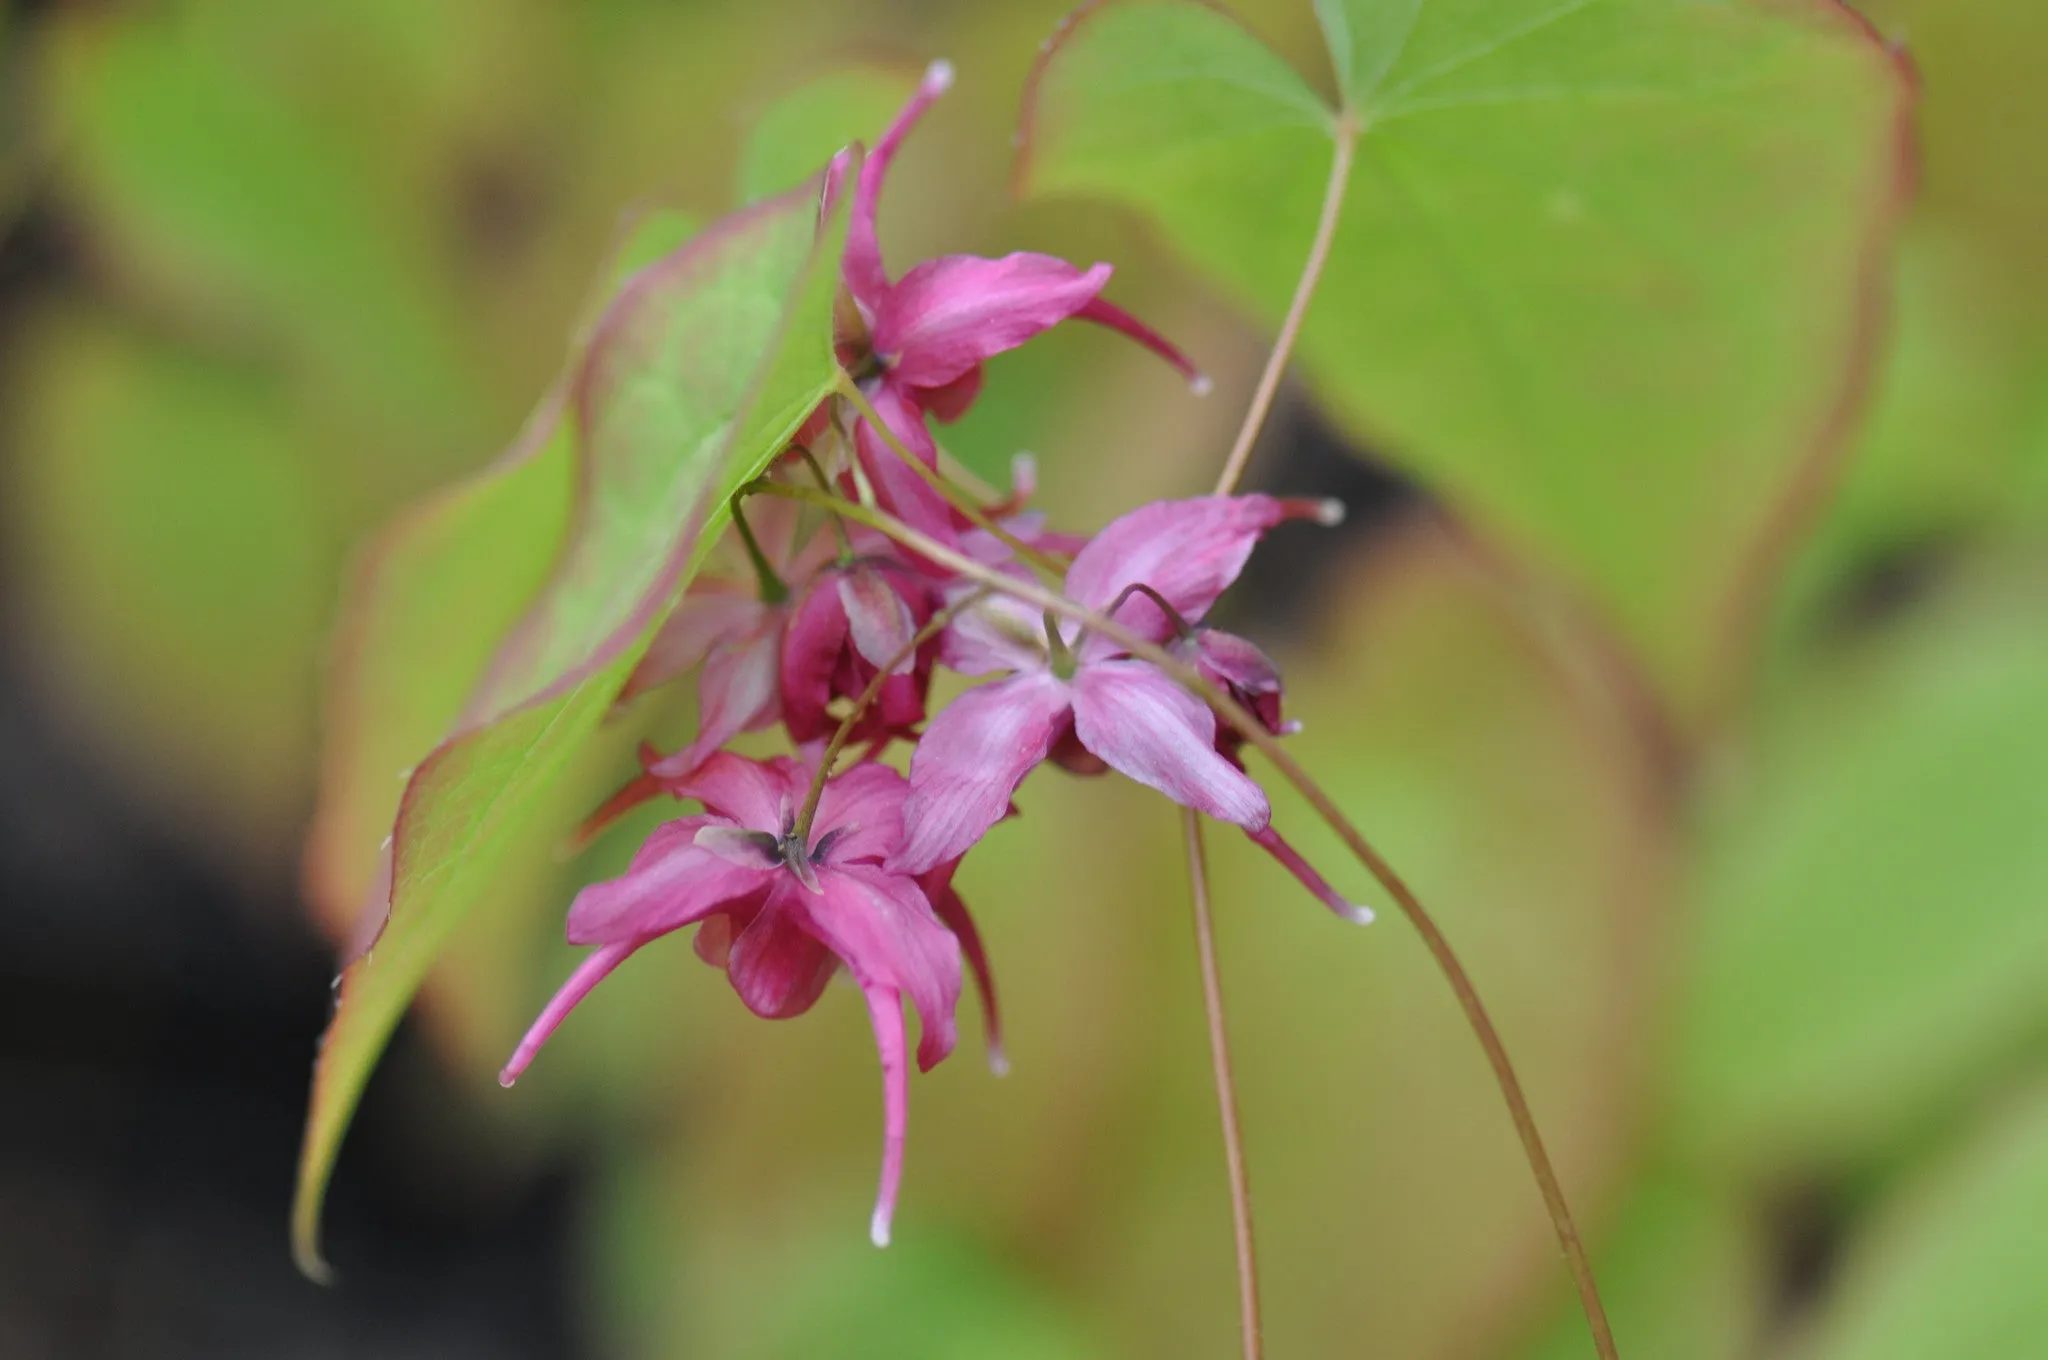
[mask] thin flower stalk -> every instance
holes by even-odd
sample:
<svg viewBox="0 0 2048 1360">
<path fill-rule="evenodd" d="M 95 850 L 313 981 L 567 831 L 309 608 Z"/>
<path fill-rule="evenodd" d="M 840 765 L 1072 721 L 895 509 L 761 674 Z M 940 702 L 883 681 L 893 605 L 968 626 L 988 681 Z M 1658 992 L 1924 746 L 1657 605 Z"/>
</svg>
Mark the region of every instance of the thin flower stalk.
<svg viewBox="0 0 2048 1360">
<path fill-rule="evenodd" d="M 1188 853 L 1191 897 L 1210 1050 L 1229 1180 L 1238 1275 L 1242 1352 L 1246 1360 L 1259 1360 L 1263 1352 L 1257 1264 L 1249 1185 L 1248 1161 L 1244 1150 L 1215 942 L 1206 854 L 1200 817 L 1193 808 L 1182 808 L 1184 837 Z"/>
</svg>

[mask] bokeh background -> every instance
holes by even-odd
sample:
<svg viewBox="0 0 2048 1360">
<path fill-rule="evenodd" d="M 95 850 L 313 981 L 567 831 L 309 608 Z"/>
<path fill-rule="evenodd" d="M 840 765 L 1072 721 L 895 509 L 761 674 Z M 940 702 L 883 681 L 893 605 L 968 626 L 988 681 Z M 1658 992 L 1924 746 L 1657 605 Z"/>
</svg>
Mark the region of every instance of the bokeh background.
<svg viewBox="0 0 2048 1360">
<path fill-rule="evenodd" d="M 321 1356 L 1225 1356 L 1235 1344 L 1229 1222 L 1174 813 L 1124 784 L 1041 774 L 961 878 L 999 969 L 1015 1072 L 999 1082 L 978 1065 L 971 1021 L 959 1057 L 915 1083 L 906 1196 L 889 1252 L 865 1241 L 879 1123 L 870 1037 L 846 988 L 798 1023 L 760 1025 L 681 947 L 649 952 L 587 1004 L 514 1094 L 492 1078 L 529 1016 L 573 963 L 559 920 L 577 882 L 623 864 L 635 827 L 566 866 L 538 843 L 461 934 L 373 1085 L 336 1177 L 328 1241 L 343 1283 L 321 1290 L 292 1270 L 284 1223 L 313 1042 L 327 1015 L 333 951 L 298 887 L 317 758 L 322 660 L 350 547 L 401 504 L 486 462 L 542 391 L 621 206 L 661 194 L 711 214 L 728 205 L 743 132 L 774 96 L 854 58 L 910 70 L 946 54 L 963 78 L 903 156 L 883 229 L 893 259 L 1028 246 L 1120 265 L 1113 294 L 1196 352 L 1218 381 L 1207 402 L 1105 332 L 1059 333 L 993 365 L 988 395 L 948 445 L 991 477 L 1031 448 L 1056 518 L 1087 528 L 1136 500 L 1206 486 L 1262 359 L 1263 336 L 1123 216 L 1077 204 L 1012 204 L 1005 189 L 1019 88 L 1061 0 L 757 0 L 13 4 L 0 38 L 0 1356 Z M 1254 461 L 1257 485 L 1347 498 L 1346 530 L 1277 534 L 1227 608 L 1289 666 L 1302 756 L 1433 903 L 1494 1007 L 1593 1238 L 1629 1355 L 1664 1360 L 2048 1356 L 2048 186 L 2037 152 L 2048 140 L 2048 12 L 2032 0 L 1870 0 L 1868 16 L 1911 49 L 1922 76 L 1919 191 L 1890 267 L 1896 296 L 1850 464 L 1784 580 L 1744 696 L 1678 769 L 1589 657 L 1448 513 L 1290 390 Z M 1275 1356 L 1558 1357 L 1589 1353 L 1504 1113 L 1450 997 L 1399 920 L 1347 934 L 1233 837 L 1216 837 L 1221 924 Z M 1238 8 L 1305 71 L 1321 60 L 1307 4 L 1262 0 Z M 1277 797 L 1282 824 L 1357 897 L 1376 900 L 1296 802 Z M 564 804 L 593 799 L 630 768 L 622 727 L 577 770 Z M 690 731 L 686 696 L 636 719 L 670 741 Z"/>
</svg>

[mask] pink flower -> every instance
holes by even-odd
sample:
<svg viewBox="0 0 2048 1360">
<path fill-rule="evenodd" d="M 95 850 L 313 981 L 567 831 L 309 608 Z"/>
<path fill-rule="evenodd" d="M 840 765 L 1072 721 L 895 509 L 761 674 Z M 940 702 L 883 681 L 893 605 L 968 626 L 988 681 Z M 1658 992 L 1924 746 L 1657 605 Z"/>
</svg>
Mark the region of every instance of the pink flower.
<svg viewBox="0 0 2048 1360">
<path fill-rule="evenodd" d="M 942 658 L 967 675 L 1009 672 L 1008 677 L 965 693 L 931 720 L 912 758 L 904 850 L 894 863 L 912 873 L 957 860 L 1008 811 L 1011 795 L 1031 769 L 1049 758 L 1079 774 L 1112 768 L 1180 803 L 1240 826 L 1340 917 L 1363 924 L 1373 913 L 1340 897 L 1270 826 L 1270 809 L 1263 791 L 1244 773 L 1235 741 L 1220 738 L 1215 713 L 1162 672 L 1102 635 L 1074 636 L 1005 596 L 964 611 L 943 637 Z M 1342 509 L 1331 501 L 1291 501 L 1253 495 L 1152 503 L 1115 520 L 1076 554 L 1066 576 L 1065 594 L 1153 642 L 1172 642 L 1275 732 L 1280 731 L 1278 670 L 1247 641 L 1192 627 L 1236 577 L 1260 535 L 1289 517 L 1334 523 Z"/>
<path fill-rule="evenodd" d="M 853 310 L 842 318 L 841 363 L 859 380 L 881 419 L 915 457 L 936 467 L 937 448 L 923 422 L 926 414 L 951 422 L 965 412 L 981 390 L 983 362 L 1072 317 L 1092 321 L 1119 331 L 1162 356 L 1202 391 L 1208 384 L 1183 354 L 1153 330 L 1099 296 L 1113 272 L 1107 263 L 1084 269 L 1054 257 L 1021 251 L 996 260 L 959 254 L 924 261 L 892 284 L 883 265 L 876 225 L 877 204 L 890 164 L 906 135 L 954 78 L 950 64 L 938 61 L 929 68 L 919 88 L 867 157 L 856 184 L 842 269 Z M 955 525 L 941 498 L 897 458 L 878 432 L 861 421 L 855 429 L 857 453 L 882 505 L 914 526 L 950 542 Z"/>
<path fill-rule="evenodd" d="M 781 713 L 792 740 L 799 744 L 829 738 L 841 724 L 831 707 L 835 699 L 856 700 L 883 668 L 896 662 L 896 672 L 883 682 L 874 702 L 853 728 L 853 741 L 904 734 L 924 718 L 934 648 L 926 647 L 902 662 L 897 659 L 933 611 L 927 584 L 906 563 L 886 555 L 862 557 L 848 566 L 830 568 L 813 576 L 791 610 L 780 654 Z"/>
<path fill-rule="evenodd" d="M 741 1000 L 759 1016 L 781 1020 L 808 1011 L 837 967 L 844 964 L 865 995 L 885 1080 L 885 1130 L 882 1175 L 871 1227 L 876 1244 L 886 1245 L 900 1180 L 908 1103 L 904 998 L 920 1015 L 919 1067 L 927 1071 L 953 1049 L 961 972 L 961 948 L 916 880 L 884 864 L 901 845 L 903 777 L 881 764 L 859 764 L 826 784 L 807 845 L 796 840 L 794 822 L 813 776 L 810 767 L 786 757 L 759 763 L 720 751 L 671 791 L 702 802 L 707 812 L 667 823 L 653 831 L 624 876 L 584 888 L 569 910 L 569 942 L 597 946 L 534 1022 L 500 1076 L 510 1086 L 570 1011 L 608 974 L 643 945 L 684 926 L 699 925 L 694 944 L 701 960 L 724 969 Z M 950 894 L 950 869 L 926 880 Z M 956 896 L 945 909 L 965 921 Z"/>
<path fill-rule="evenodd" d="M 1214 713 L 1161 672 L 1101 635 L 1071 636 L 1007 597 L 995 598 L 964 612 L 945 633 L 943 660 L 966 675 L 1010 672 L 1010 677 L 965 693 L 932 719 L 913 757 L 902 866 L 916 873 L 959 857 L 1002 816 L 1017 785 L 1068 736 L 1109 766 L 1183 804 L 1254 831 L 1269 821 L 1268 801 L 1255 783 L 1217 752 Z M 1256 495 L 1153 503 L 1115 520 L 1077 553 L 1066 575 L 1066 595 L 1153 641 L 1167 642 L 1204 613 L 1238 573 L 1259 535 L 1290 516 L 1328 517 L 1327 506 Z"/>
</svg>

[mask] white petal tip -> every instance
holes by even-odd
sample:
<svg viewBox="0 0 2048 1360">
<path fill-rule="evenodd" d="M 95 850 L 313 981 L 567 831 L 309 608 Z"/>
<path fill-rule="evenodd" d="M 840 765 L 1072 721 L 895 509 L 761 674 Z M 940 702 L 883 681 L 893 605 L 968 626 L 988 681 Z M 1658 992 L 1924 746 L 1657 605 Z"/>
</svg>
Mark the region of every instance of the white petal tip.
<svg viewBox="0 0 2048 1360">
<path fill-rule="evenodd" d="M 509 1089 L 515 1085 L 519 1074 L 509 1067 L 499 1073 L 498 1082 L 502 1088 Z"/>
<path fill-rule="evenodd" d="M 1315 515 L 1315 521 L 1325 527 L 1334 527 L 1343 523 L 1347 512 L 1344 503 L 1333 498 L 1319 501 Z"/>
<path fill-rule="evenodd" d="M 1367 925 L 1374 922 L 1376 915 L 1372 909 L 1360 904 L 1347 904 L 1345 911 L 1341 913 L 1346 920 L 1358 925 Z"/>
<path fill-rule="evenodd" d="M 951 88 L 955 79 L 955 68 L 950 61 L 943 59 L 934 60 L 928 67 L 923 82 L 926 89 L 934 94 L 942 93 Z"/>
<path fill-rule="evenodd" d="M 878 1210 L 871 1224 L 871 1242 L 878 1248 L 886 1248 L 891 1244 L 891 1224 L 886 1214 Z"/>
<path fill-rule="evenodd" d="M 991 1046 L 988 1053 L 988 1064 L 991 1074 L 999 1078 L 1009 1075 L 1011 1068 L 1005 1052 L 1000 1046 Z"/>
<path fill-rule="evenodd" d="M 1198 373 L 1189 378 L 1189 387 L 1192 394 L 1198 397 L 1205 397 L 1211 393 L 1213 386 L 1211 379 L 1206 374 Z"/>
</svg>

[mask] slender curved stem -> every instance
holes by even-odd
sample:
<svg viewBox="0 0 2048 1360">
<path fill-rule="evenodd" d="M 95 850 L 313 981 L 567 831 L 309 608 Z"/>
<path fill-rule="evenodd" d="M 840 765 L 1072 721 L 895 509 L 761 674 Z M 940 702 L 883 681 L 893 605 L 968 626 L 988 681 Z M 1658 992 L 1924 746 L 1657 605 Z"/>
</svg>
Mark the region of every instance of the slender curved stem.
<svg viewBox="0 0 2048 1360">
<path fill-rule="evenodd" d="M 841 392 L 878 434 L 890 449 L 954 509 L 975 526 L 989 533 L 1034 567 L 1056 578 L 1063 575 L 1065 566 L 988 517 L 970 498 L 937 471 L 915 456 L 880 416 L 849 374 L 841 368 L 838 381 Z"/>
<path fill-rule="evenodd" d="M 1334 802 L 1254 716 L 1228 694 L 1171 653 L 1103 615 L 1034 582 L 1002 574 L 937 541 L 885 513 L 791 485 L 770 484 L 762 491 L 823 505 L 881 532 L 908 548 L 988 588 L 1084 625 L 1152 664 L 1205 701 L 1251 745 L 1260 750 L 1393 899 L 1421 938 L 1451 989 L 1492 1070 L 1573 1279 L 1601 1360 L 1618 1360 L 1615 1345 L 1589 1259 L 1527 1099 L 1501 1037 L 1456 952 L 1416 895 Z"/>
<path fill-rule="evenodd" d="M 1262 1345 L 1256 1249 L 1252 1221 L 1247 1162 L 1243 1144 L 1214 937 L 1206 856 L 1200 819 L 1193 809 L 1183 809 L 1183 824 L 1188 855 L 1193 913 L 1212 1063 L 1229 1176 L 1237 1265 L 1243 1360 L 1260 1360 Z"/>
<path fill-rule="evenodd" d="M 1359 128 L 1351 113 L 1341 114 L 1333 130 L 1334 146 L 1333 160 L 1317 227 L 1290 305 L 1217 484 L 1217 495 L 1231 491 L 1240 479 L 1273 400 L 1329 254 L 1349 184 Z"/>
</svg>

